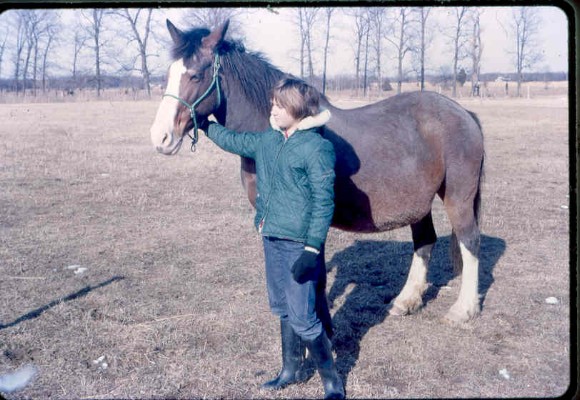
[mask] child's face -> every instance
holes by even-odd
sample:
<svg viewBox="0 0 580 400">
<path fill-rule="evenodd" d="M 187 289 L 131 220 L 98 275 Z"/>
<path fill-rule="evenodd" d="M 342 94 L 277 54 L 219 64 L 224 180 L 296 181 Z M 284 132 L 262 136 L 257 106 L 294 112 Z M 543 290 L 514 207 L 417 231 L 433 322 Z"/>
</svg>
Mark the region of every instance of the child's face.
<svg viewBox="0 0 580 400">
<path fill-rule="evenodd" d="M 286 109 L 280 106 L 276 100 L 273 100 L 272 103 L 271 115 L 278 126 L 282 129 L 287 129 L 293 127 L 298 124 L 299 121 L 292 116 Z"/>
</svg>

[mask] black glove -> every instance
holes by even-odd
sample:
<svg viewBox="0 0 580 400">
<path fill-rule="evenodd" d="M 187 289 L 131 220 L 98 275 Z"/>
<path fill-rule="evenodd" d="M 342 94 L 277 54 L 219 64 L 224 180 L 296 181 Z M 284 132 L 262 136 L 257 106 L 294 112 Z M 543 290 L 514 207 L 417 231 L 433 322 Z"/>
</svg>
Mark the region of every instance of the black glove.
<svg viewBox="0 0 580 400">
<path fill-rule="evenodd" d="M 295 281 L 301 284 L 313 278 L 313 274 L 316 270 L 318 254 L 310 251 L 304 250 L 298 259 L 293 265 L 291 270 L 293 277 Z"/>
</svg>

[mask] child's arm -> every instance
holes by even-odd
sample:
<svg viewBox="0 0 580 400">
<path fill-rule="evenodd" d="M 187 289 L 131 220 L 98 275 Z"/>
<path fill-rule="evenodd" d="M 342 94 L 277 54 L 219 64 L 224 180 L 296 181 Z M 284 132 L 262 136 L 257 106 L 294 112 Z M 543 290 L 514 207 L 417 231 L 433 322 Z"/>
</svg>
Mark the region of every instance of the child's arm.
<svg viewBox="0 0 580 400">
<path fill-rule="evenodd" d="M 217 123 L 209 123 L 205 130 L 206 136 L 224 150 L 238 155 L 250 158 L 255 158 L 256 150 L 261 133 L 247 132 L 236 132 L 228 129 Z"/>
<path fill-rule="evenodd" d="M 335 153 L 333 145 L 329 142 L 325 140 L 307 159 L 307 172 L 312 192 L 312 211 L 306 246 L 320 250 L 322 245 L 325 241 L 332 221 L 334 210 Z"/>
</svg>

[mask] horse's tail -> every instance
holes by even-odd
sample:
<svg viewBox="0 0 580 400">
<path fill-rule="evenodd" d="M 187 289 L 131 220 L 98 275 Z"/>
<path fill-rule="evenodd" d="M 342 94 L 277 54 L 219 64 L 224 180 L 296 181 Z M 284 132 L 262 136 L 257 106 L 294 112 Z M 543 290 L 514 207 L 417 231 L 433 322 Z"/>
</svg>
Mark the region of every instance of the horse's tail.
<svg viewBox="0 0 580 400">
<path fill-rule="evenodd" d="M 481 197 L 482 185 L 484 178 L 484 173 L 485 151 L 482 155 L 480 170 L 478 180 L 478 185 L 476 194 L 474 200 L 474 213 L 476 222 L 478 226 L 480 226 L 481 214 L 482 199 Z"/>
<path fill-rule="evenodd" d="M 480 226 L 481 210 L 481 201 L 482 203 L 481 195 L 482 185 L 484 178 L 484 171 L 485 151 L 483 151 L 478 179 L 478 183 L 477 190 L 474 200 L 474 213 L 476 222 L 478 227 Z M 468 111 L 468 112 L 478 126 L 483 141 L 483 132 L 482 125 L 478 117 L 474 112 Z"/>
<path fill-rule="evenodd" d="M 483 131 L 481 122 L 480 121 L 476 113 L 472 112 L 468 110 L 466 110 L 468 113 L 476 123 L 481 133 Z"/>
<path fill-rule="evenodd" d="M 473 208 L 474 216 L 477 227 L 477 239 L 478 248 L 480 242 L 479 235 L 479 231 L 481 216 L 482 198 L 481 194 L 484 177 L 484 169 L 485 153 L 483 151 L 478 178 L 477 189 L 474 199 Z M 461 273 L 463 265 L 461 253 L 458 240 L 455 231 L 452 229 L 450 248 L 454 274 L 457 275 Z M 472 112 L 467 111 L 476 123 L 481 133 L 482 133 L 482 126 L 476 114 Z"/>
</svg>

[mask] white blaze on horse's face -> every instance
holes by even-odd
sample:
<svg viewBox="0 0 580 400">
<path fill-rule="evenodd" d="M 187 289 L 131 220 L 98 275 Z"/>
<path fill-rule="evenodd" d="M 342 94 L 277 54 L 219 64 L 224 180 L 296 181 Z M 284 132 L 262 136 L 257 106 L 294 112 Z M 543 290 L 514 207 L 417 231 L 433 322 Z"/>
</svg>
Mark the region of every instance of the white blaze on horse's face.
<svg viewBox="0 0 580 400">
<path fill-rule="evenodd" d="M 164 96 L 158 109 L 155 120 L 150 128 L 151 140 L 157 151 L 163 154 L 170 155 L 176 154 L 181 146 L 183 135 L 177 136 L 174 130 L 175 119 L 178 111 L 179 101 L 172 97 Z M 186 73 L 187 69 L 184 64 L 183 59 L 179 59 L 172 64 L 169 69 L 167 89 L 165 93 L 175 96 L 179 96 L 180 84 L 182 76 Z"/>
</svg>

